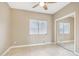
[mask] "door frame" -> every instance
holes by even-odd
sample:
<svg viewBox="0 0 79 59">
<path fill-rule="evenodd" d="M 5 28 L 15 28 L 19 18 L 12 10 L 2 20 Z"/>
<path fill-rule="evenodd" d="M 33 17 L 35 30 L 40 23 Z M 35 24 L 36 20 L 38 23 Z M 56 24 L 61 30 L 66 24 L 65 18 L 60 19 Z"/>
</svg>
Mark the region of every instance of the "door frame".
<svg viewBox="0 0 79 59">
<path fill-rule="evenodd" d="M 76 13 L 74 12 L 71 13 L 66 15 L 59 18 L 55 19 L 55 25 L 54 23 L 55 27 L 54 31 L 55 33 L 55 44 L 57 44 L 57 35 L 56 28 L 57 30 L 56 26 L 56 22 L 65 18 L 72 16 L 74 17 L 74 53 L 76 53 L 76 32 L 77 34 L 76 29 Z"/>
</svg>

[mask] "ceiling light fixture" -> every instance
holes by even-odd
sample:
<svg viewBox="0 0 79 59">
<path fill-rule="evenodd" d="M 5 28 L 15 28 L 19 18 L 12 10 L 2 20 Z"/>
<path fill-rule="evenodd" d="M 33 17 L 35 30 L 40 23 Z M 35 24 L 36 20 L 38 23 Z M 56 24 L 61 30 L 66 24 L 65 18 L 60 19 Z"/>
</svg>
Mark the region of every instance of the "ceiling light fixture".
<svg viewBox="0 0 79 59">
<path fill-rule="evenodd" d="M 40 2 L 40 4 L 39 5 L 43 7 L 44 6 L 44 2 Z"/>
</svg>

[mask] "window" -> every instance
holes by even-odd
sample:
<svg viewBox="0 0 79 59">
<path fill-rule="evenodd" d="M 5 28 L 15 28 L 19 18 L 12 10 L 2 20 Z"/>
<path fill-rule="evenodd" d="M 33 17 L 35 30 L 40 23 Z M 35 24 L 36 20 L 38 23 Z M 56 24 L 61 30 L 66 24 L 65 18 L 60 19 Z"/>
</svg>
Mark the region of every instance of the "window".
<svg viewBox="0 0 79 59">
<path fill-rule="evenodd" d="M 38 21 L 36 20 L 30 20 L 30 34 L 38 34 Z"/>
<path fill-rule="evenodd" d="M 70 23 L 59 23 L 59 28 L 60 34 L 64 34 L 62 33 L 66 34 L 69 34 L 70 32 Z"/>
<path fill-rule="evenodd" d="M 32 34 L 47 34 L 47 21 L 34 20 L 32 18 L 30 21 L 30 29 L 29 27 L 30 31 L 29 33 Z"/>
</svg>

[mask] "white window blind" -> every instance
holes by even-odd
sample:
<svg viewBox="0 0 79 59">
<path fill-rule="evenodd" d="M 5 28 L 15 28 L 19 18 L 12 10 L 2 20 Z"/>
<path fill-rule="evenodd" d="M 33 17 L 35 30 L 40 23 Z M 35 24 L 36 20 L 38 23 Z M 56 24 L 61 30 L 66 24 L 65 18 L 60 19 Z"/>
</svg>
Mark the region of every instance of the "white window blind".
<svg viewBox="0 0 79 59">
<path fill-rule="evenodd" d="M 36 20 L 34 19 L 30 19 L 30 23 L 29 30 L 29 34 L 47 34 L 47 21 Z"/>
</svg>

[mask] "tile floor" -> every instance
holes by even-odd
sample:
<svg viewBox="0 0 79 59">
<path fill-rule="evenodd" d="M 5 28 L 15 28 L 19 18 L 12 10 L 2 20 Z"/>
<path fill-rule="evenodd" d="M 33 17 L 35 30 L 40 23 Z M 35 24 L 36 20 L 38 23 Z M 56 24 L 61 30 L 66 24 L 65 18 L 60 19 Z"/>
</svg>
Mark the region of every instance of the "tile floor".
<svg viewBox="0 0 79 59">
<path fill-rule="evenodd" d="M 20 48 L 22 47 L 18 48 L 14 48 L 9 51 L 5 56 L 75 56 L 75 54 L 57 45 L 51 44 L 47 45 L 43 45 L 37 46 L 28 47 L 24 47 Z"/>
</svg>

